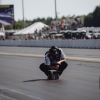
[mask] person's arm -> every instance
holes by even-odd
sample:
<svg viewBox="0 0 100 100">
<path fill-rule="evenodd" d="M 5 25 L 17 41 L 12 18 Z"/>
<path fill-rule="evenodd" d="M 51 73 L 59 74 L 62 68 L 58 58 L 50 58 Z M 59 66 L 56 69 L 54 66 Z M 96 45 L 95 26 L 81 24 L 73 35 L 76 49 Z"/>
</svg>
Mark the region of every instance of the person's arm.
<svg viewBox="0 0 100 100">
<path fill-rule="evenodd" d="M 63 59 L 57 62 L 57 64 L 61 64 L 62 62 L 66 61 L 66 58 Z"/>
<path fill-rule="evenodd" d="M 44 62 L 45 66 L 46 64 L 48 68 L 52 69 L 56 69 L 56 67 L 55 66 L 51 66 L 50 64 L 50 60 L 48 56 L 46 55 L 45 54 Z"/>
<path fill-rule="evenodd" d="M 61 50 L 61 60 L 56 63 L 60 64 L 65 61 L 66 61 L 66 56 L 62 50 L 63 49 L 59 49 Z"/>
</svg>

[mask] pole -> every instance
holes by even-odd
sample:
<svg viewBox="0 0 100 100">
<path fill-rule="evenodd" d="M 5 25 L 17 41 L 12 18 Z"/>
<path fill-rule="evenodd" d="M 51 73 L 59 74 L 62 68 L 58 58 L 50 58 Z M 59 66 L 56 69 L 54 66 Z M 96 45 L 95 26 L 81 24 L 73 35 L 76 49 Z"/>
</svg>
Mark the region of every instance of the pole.
<svg viewBox="0 0 100 100">
<path fill-rule="evenodd" d="M 1 32 L 3 32 L 6 36 L 4 26 L 1 22 Z M 2 7 L 2 0 L 0 0 L 0 4 Z M 5 36 L 4 35 L 4 37 L 5 37 Z"/>
<path fill-rule="evenodd" d="M 25 28 L 25 24 L 24 17 L 24 1 L 22 0 L 22 6 L 23 18 L 23 30 Z"/>
<path fill-rule="evenodd" d="M 55 1 L 55 17 L 56 21 L 55 25 L 58 26 L 56 25 L 57 23 L 57 13 L 56 4 L 56 0 Z M 57 27 L 56 28 L 57 30 Z"/>
<path fill-rule="evenodd" d="M 0 5 L 2 5 L 2 0 L 0 0 Z"/>
</svg>

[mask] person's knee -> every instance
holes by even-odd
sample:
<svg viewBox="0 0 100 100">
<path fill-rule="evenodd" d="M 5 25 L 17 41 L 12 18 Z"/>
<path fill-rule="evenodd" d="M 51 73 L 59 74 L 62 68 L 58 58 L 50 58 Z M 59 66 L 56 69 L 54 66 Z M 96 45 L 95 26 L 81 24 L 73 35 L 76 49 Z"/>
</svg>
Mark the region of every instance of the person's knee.
<svg viewBox="0 0 100 100">
<path fill-rule="evenodd" d="M 65 64 L 66 68 L 68 65 L 68 63 L 66 61 Z"/>
<path fill-rule="evenodd" d="M 39 67 L 41 70 L 43 69 L 45 65 L 44 64 L 43 62 Z"/>
<path fill-rule="evenodd" d="M 62 65 L 65 69 L 68 65 L 68 63 L 67 62 L 62 62 L 61 66 Z"/>
<path fill-rule="evenodd" d="M 69 65 L 65 62 L 62 62 L 61 65 L 60 65 L 58 70 L 62 70 L 67 69 L 65 68 Z"/>
</svg>

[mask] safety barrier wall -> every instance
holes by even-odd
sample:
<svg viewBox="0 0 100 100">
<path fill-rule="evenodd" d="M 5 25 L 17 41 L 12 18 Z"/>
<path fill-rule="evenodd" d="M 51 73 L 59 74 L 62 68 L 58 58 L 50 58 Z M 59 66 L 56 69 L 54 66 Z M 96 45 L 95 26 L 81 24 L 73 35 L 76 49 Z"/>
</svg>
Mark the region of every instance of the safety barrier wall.
<svg viewBox="0 0 100 100">
<path fill-rule="evenodd" d="M 94 40 L 90 39 L 92 40 L 10 40 L 0 41 L 0 46 L 15 46 L 30 47 L 52 47 L 50 46 L 55 45 L 59 47 L 66 48 L 95 48 L 100 49 L 100 39 L 95 39 L 97 40 L 92 39 Z"/>
</svg>

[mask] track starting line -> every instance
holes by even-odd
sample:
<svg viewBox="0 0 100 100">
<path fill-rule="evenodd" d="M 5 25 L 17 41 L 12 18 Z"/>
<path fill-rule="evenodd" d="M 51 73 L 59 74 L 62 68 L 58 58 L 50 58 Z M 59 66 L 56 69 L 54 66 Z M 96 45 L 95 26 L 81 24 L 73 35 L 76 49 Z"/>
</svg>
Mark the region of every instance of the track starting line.
<svg viewBox="0 0 100 100">
<path fill-rule="evenodd" d="M 100 63 L 100 58 L 91 58 L 81 57 L 77 57 L 73 56 L 75 57 L 69 56 L 67 56 L 66 59 L 69 60 L 83 61 L 89 62 L 93 62 Z M 26 54 L 14 53 L 10 53 L 0 52 L 0 55 L 12 56 L 16 56 L 27 57 L 33 57 L 40 58 L 44 58 L 44 55 L 34 54 Z"/>
</svg>

